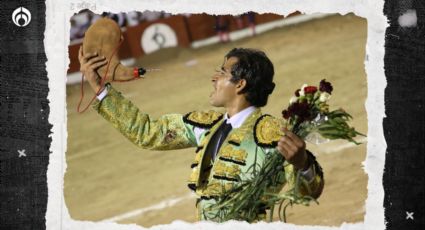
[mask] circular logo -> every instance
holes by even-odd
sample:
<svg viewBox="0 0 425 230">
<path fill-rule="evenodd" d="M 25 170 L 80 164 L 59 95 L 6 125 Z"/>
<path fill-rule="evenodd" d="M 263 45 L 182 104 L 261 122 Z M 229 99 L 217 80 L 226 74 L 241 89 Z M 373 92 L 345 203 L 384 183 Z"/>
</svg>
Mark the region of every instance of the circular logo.
<svg viewBox="0 0 425 230">
<path fill-rule="evenodd" d="M 31 14 L 29 10 L 23 7 L 17 7 L 19 8 L 15 9 L 12 15 L 12 19 L 15 25 L 19 26 L 20 27 L 24 27 L 28 25 L 30 23 L 31 19 Z"/>
<path fill-rule="evenodd" d="M 177 41 L 177 37 L 175 33 L 171 27 L 165 24 L 161 23 L 156 23 L 151 25 L 145 29 L 141 38 L 141 46 L 144 52 L 147 54 L 151 53 L 165 47 L 173 47 L 177 46 L 178 42 Z"/>
</svg>

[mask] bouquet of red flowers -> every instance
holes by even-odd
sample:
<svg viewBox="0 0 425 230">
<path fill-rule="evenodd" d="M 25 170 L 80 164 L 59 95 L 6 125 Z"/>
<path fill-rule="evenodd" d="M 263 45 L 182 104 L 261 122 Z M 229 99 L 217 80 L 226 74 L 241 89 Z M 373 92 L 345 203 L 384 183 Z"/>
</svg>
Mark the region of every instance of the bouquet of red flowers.
<svg viewBox="0 0 425 230">
<path fill-rule="evenodd" d="M 332 84 L 324 79 L 319 82 L 320 83 L 319 87 L 304 85 L 295 91 L 295 95 L 290 100 L 288 108 L 282 111 L 282 117 L 286 120 L 290 130 L 302 138 L 314 143 L 321 143 L 324 138 L 329 140 L 342 139 L 358 144 L 353 138 L 358 135 L 364 136 L 346 123 L 353 117 L 342 109 L 340 109 L 329 111 L 329 106 L 327 102 L 330 98 L 333 90 Z"/>
<path fill-rule="evenodd" d="M 279 175 L 282 172 L 285 159 L 280 153 L 267 155 L 264 162 L 251 180 L 242 181 L 239 185 L 218 199 L 217 203 L 210 208 L 217 211 L 217 217 L 219 222 L 230 220 L 241 220 L 252 222 L 259 220 L 261 215 L 260 210 L 266 207 L 270 209 L 269 216 L 269 220 L 272 221 L 274 208 L 278 204 L 278 215 L 281 220 L 286 221 L 286 216 L 285 214 L 287 205 L 298 204 L 308 205 L 312 201 L 318 202 L 313 197 L 307 196 L 302 196 L 299 192 L 300 185 L 307 182 L 300 177 L 299 171 L 296 176 L 295 186 L 289 190 L 278 194 L 269 192 L 268 188 L 278 185 Z M 359 135 L 365 136 L 358 132 L 346 123 L 353 117 L 342 109 L 329 111 L 328 99 L 330 99 L 333 89 L 332 84 L 324 79 L 320 81 L 320 87 L 304 85 L 295 91 L 295 95 L 290 100 L 289 106 L 282 111 L 283 121 L 287 128 L 300 137 L 304 139 L 317 144 L 327 140 L 343 139 L 358 144 L 353 138 Z"/>
</svg>

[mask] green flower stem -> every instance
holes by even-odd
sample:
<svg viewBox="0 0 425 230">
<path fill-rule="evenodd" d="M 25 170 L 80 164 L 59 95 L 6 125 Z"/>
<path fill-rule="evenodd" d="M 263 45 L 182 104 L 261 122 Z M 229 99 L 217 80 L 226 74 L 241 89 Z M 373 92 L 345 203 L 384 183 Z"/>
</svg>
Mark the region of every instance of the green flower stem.
<svg viewBox="0 0 425 230">
<path fill-rule="evenodd" d="M 288 191 L 277 194 L 267 190 L 278 185 L 279 181 L 278 175 L 283 169 L 284 159 L 281 154 L 276 153 L 266 157 L 264 162 L 256 172 L 255 163 L 253 166 L 254 174 L 253 178 L 241 182 L 233 189 L 222 195 L 218 198 L 216 203 L 208 208 L 217 211 L 216 219 L 221 222 L 233 219 L 251 222 L 257 221 L 260 215 L 259 210 L 264 206 L 270 208 L 269 216 L 268 220 L 272 222 L 274 213 L 274 206 L 279 205 L 278 211 L 279 219 L 286 222 L 286 211 L 288 206 L 295 204 L 309 205 L 312 201 L 318 204 L 317 200 L 310 196 L 302 196 L 299 192 L 300 185 L 310 189 L 307 181 L 300 177 L 299 171 L 297 172 L 294 187 Z M 313 132 L 317 132 L 323 137 L 331 140 L 342 139 L 359 145 L 353 138 L 358 135 L 365 136 L 349 126 L 347 122 L 353 117 L 341 109 L 321 114 L 328 119 L 321 123 L 317 123 L 308 121 L 301 122 L 298 117 L 294 115 L 288 119 L 286 123 L 291 131 L 303 139 Z M 310 105 L 310 111 L 314 119 L 320 112 L 320 107 L 328 105 L 319 101 L 320 92 L 313 95 L 299 96 L 299 100 L 307 100 Z"/>
</svg>

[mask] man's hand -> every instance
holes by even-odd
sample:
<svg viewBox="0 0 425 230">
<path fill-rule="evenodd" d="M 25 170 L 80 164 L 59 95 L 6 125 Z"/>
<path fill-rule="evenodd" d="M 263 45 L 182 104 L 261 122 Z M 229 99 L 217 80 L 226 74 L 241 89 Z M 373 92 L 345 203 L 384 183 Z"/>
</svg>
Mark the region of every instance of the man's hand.
<svg viewBox="0 0 425 230">
<path fill-rule="evenodd" d="M 99 68 L 107 64 L 107 61 L 105 57 L 99 57 L 97 53 L 91 53 L 83 55 L 82 47 L 80 47 L 79 52 L 78 58 L 80 63 L 80 70 L 84 75 L 89 83 L 91 87 L 95 92 L 95 93 L 99 92 L 102 87 L 103 87 L 100 83 L 100 77 L 96 71 Z"/>
<path fill-rule="evenodd" d="M 285 128 L 281 129 L 285 134 L 279 141 L 277 147 L 278 150 L 288 162 L 292 164 L 296 169 L 305 170 L 308 168 L 307 160 L 308 158 L 305 150 L 306 146 L 305 142 L 299 137 L 295 134 Z"/>
</svg>

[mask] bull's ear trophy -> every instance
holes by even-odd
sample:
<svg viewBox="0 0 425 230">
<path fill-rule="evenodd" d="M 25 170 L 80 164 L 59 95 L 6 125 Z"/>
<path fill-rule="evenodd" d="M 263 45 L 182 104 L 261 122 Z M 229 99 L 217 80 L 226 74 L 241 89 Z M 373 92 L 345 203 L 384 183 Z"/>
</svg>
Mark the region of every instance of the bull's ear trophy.
<svg viewBox="0 0 425 230">
<path fill-rule="evenodd" d="M 105 56 L 108 60 L 108 65 L 103 66 L 97 70 L 98 74 L 102 77 L 106 77 L 105 81 L 129 81 L 144 74 L 139 75 L 138 68 L 133 68 L 127 67 L 121 64 L 118 57 L 118 50 L 120 45 L 123 41 L 123 37 L 119 25 L 113 20 L 105 17 L 97 20 L 95 23 L 91 25 L 85 33 L 85 36 L 83 42 L 83 53 L 92 53 L 97 52 L 101 56 Z"/>
<path fill-rule="evenodd" d="M 127 67 L 121 64 L 118 55 L 119 48 L 123 41 L 123 37 L 121 33 L 121 30 L 117 23 L 113 20 L 108 18 L 101 18 L 91 25 L 85 33 L 82 48 L 83 46 L 83 54 L 96 52 L 100 56 L 105 56 L 109 63 L 97 69 L 97 72 L 101 78 L 101 86 L 106 82 L 116 81 L 121 82 L 133 80 L 142 78 L 146 71 L 144 68 L 131 67 Z M 81 98 L 76 110 L 81 113 L 85 111 L 96 97 L 96 95 L 92 98 L 88 106 L 80 111 L 80 106 L 82 102 L 84 94 L 83 86 L 84 76 L 82 76 L 81 85 Z M 99 94 L 100 92 L 95 93 Z"/>
</svg>

